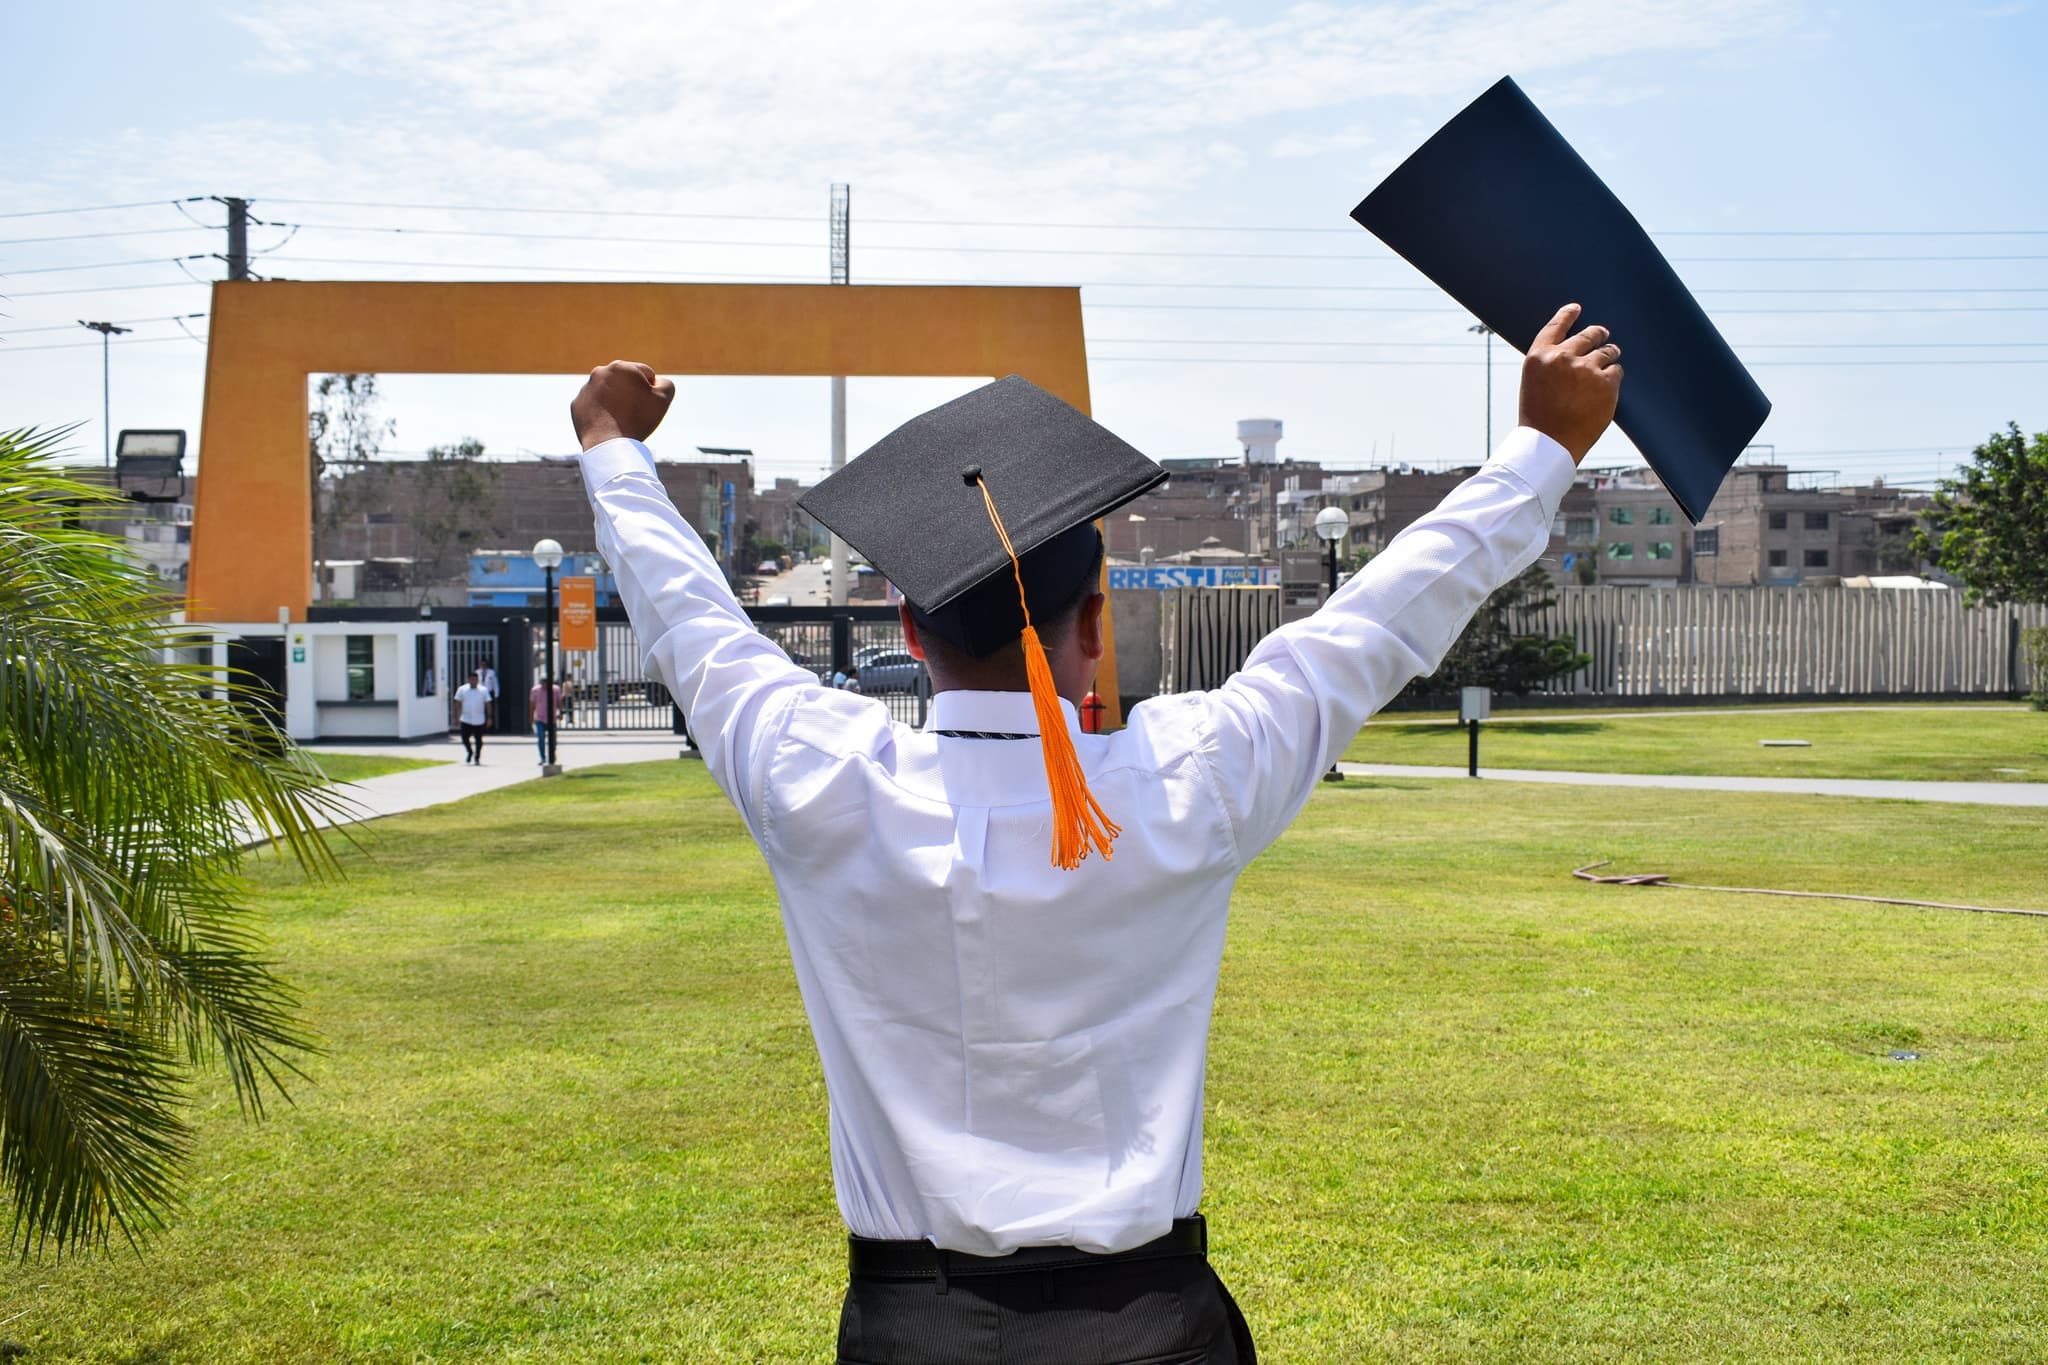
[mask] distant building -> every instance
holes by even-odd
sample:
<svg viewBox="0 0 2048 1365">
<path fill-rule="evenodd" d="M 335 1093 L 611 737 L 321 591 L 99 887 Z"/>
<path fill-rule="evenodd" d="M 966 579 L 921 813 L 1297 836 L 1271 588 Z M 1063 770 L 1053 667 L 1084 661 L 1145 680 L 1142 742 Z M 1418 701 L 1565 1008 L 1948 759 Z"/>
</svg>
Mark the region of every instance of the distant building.
<svg viewBox="0 0 2048 1365">
<path fill-rule="evenodd" d="M 534 561 L 531 549 L 472 550 L 469 561 L 467 606 L 499 606 L 544 609 L 546 593 L 546 575 Z M 558 588 L 563 578 L 577 575 L 596 579 L 596 606 L 609 606 L 616 592 L 616 584 L 602 557 L 594 552 L 566 553 L 554 576 Z"/>
<path fill-rule="evenodd" d="M 1675 587 L 1688 580 L 1689 526 L 1670 493 L 1646 468 L 1595 480 L 1591 492 L 1598 533 L 1597 581 L 1603 585 Z"/>
<path fill-rule="evenodd" d="M 808 491 L 808 486 L 793 478 L 778 477 L 771 487 L 753 489 L 750 521 L 758 538 L 779 542 L 790 554 L 816 555 L 829 551 L 829 533 L 797 505 L 797 499 Z M 742 569 L 751 569 L 753 564 L 745 564 Z"/>
<path fill-rule="evenodd" d="M 1406 528 L 1433 510 L 1449 492 L 1477 471 L 1475 466 L 1442 471 L 1425 471 L 1405 465 L 1364 471 L 1354 476 L 1346 510 L 1352 515 L 1348 543 L 1353 551 L 1380 552 Z"/>
<path fill-rule="evenodd" d="M 1754 464 L 1732 469 L 1703 521 L 1692 533 L 1693 577 L 1700 583 L 1724 585 L 1789 585 L 1844 576 L 1918 574 L 1927 570 L 1911 550 L 1911 533 L 1930 503 L 1925 494 L 1887 487 L 1880 481 L 1860 488 L 1793 487 L 1794 473 L 1781 464 Z"/>
<path fill-rule="evenodd" d="M 163 584 L 166 594 L 182 597 L 189 570 L 193 516 L 192 497 L 194 478 L 175 471 L 138 483 L 102 466 L 73 466 L 62 470 L 67 477 L 96 487 L 115 487 L 128 496 L 127 502 L 80 519 L 81 528 L 121 539 L 129 562 L 148 571 Z"/>
<path fill-rule="evenodd" d="M 1554 580 L 1561 584 L 1592 584 L 1598 582 L 1600 569 L 1601 529 L 1597 492 L 1590 478 L 1581 474 L 1567 489 L 1553 522 L 1549 544 L 1544 559 L 1551 568 Z"/>
<path fill-rule="evenodd" d="M 486 494 L 455 506 L 442 497 L 425 461 L 379 461 L 346 473 L 320 490 L 326 524 L 316 527 L 316 581 L 323 601 L 350 600 L 339 591 L 345 576 L 321 572 L 319 566 L 362 562 L 353 600 L 360 605 L 465 604 L 470 598 L 472 553 L 482 546 L 529 547 L 542 538 L 554 538 L 573 552 L 594 551 L 592 517 L 575 460 L 545 458 L 514 461 L 481 461 Z M 754 516 L 752 471 L 746 460 L 656 461 L 656 474 L 683 516 L 698 531 L 730 574 L 753 567 L 738 562 L 741 531 Z"/>
</svg>

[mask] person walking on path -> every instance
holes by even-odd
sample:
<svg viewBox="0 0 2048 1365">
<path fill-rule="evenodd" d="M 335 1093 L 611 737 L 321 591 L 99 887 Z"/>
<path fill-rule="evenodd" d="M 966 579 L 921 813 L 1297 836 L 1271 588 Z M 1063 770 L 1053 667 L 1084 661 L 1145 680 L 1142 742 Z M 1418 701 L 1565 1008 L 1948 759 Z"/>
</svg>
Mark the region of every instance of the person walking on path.
<svg viewBox="0 0 2048 1365">
<path fill-rule="evenodd" d="M 1284 831 L 1369 714 L 1442 658 L 1482 602 L 1539 556 L 1576 465 L 1612 419 L 1622 373 L 1604 327 L 1578 330 L 1575 305 L 1547 324 L 1524 362 L 1519 423 L 1482 467 L 1307 617 L 1272 632 L 1221 688 L 1147 699 L 1116 734 L 1083 734 L 1076 711 L 1105 647 L 1096 520 L 1164 479 L 1166 472 L 1077 411 L 1014 375 L 914 419 L 811 491 L 803 505 L 900 588 L 907 649 L 927 663 L 934 693 L 924 729 L 898 723 L 873 699 L 827 687 L 752 626 L 706 547 L 669 500 L 644 443 L 673 401 L 673 383 L 622 361 L 595 369 L 571 406 L 598 538 L 649 664 L 688 716 L 713 778 L 737 808 L 773 871 L 797 980 L 826 1078 L 833 1184 L 851 1238 L 838 1344 L 841 1363 L 1256 1361 L 1249 1326 L 1206 1258 L 1208 1229 L 1200 1214 L 1204 1072 L 1230 892 L 1244 866 Z"/>
<path fill-rule="evenodd" d="M 472 670 L 466 683 L 456 689 L 454 694 L 466 763 L 481 765 L 484 735 L 491 719 L 492 707 L 491 693 L 482 685 L 480 671 Z"/>
<path fill-rule="evenodd" d="M 551 698 L 544 680 L 534 683 L 529 695 L 529 719 L 539 751 L 539 761 L 544 767 L 550 760 L 550 741 L 563 700 L 563 686 L 559 683 L 555 684 Z"/>
</svg>

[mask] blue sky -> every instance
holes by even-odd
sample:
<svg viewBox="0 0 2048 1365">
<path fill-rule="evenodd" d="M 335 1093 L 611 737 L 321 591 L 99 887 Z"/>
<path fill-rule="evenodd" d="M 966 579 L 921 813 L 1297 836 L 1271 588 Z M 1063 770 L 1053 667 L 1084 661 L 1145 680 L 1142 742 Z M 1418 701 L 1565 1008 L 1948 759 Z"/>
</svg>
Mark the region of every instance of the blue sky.
<svg viewBox="0 0 2048 1365">
<path fill-rule="evenodd" d="M 298 278 L 822 278 L 827 185 L 853 184 L 855 279 L 1082 283 L 1096 415 L 1155 456 L 1229 454 L 1237 418 L 1282 417 L 1285 453 L 1333 464 L 1470 462 L 1484 443 L 1482 352 L 1463 314 L 1344 216 L 1387 169 L 1500 74 L 1512 73 L 1651 230 L 1776 403 L 1761 439 L 1797 467 L 1924 483 L 2007 419 L 2048 428 L 2048 118 L 2037 93 L 2048 23 L 2041 4 L 1546 3 L 1258 6 L 1134 0 L 878 5 L 640 3 L 625 17 L 534 0 L 271 3 L 5 8 L 0 43 L 17 58 L 0 106 L 11 135 L 0 177 L 0 215 L 138 202 L 121 211 L 0 218 L 0 426 L 81 422 L 81 452 L 99 452 L 100 354 L 77 318 L 133 323 L 134 341 L 112 349 L 113 426 L 200 427 L 204 349 L 170 319 L 208 306 L 170 257 L 222 249 L 167 201 L 191 195 L 244 194 L 281 227 L 257 231 L 261 271 Z M 497 454 L 564 449 L 570 378 L 387 376 L 397 451 L 475 435 Z M 660 447 L 752 446 L 764 477 L 814 474 L 827 456 L 823 380 L 687 379 Z M 978 380 L 854 381 L 850 403 L 855 447 Z M 1512 422 L 1513 356 L 1495 351 L 1495 429 Z M 624 213 L 759 215 L 752 220 L 624 218 Z M 582 209 L 582 214 L 475 212 L 455 207 Z M 1618 434 L 1593 459 L 1634 459 Z M 400 236 L 387 228 L 507 234 Z"/>
</svg>

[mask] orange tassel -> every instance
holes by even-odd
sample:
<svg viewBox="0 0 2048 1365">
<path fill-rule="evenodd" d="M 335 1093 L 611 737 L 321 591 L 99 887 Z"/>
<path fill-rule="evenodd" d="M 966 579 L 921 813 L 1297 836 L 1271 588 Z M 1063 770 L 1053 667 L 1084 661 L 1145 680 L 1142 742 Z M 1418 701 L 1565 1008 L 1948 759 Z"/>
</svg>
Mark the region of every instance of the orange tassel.
<svg viewBox="0 0 2048 1365">
<path fill-rule="evenodd" d="M 1019 560 L 985 482 L 977 474 L 974 481 L 982 491 L 990 519 L 1012 563 L 1026 624 L 1022 636 L 1029 686 L 1040 731 L 1053 810 L 1052 864 L 1072 871 L 1087 857 L 1091 845 L 1106 861 L 1113 857 L 1112 846 L 1121 829 L 1106 815 L 1089 790 L 1061 708 L 1046 652 L 1031 620 Z"/>
</svg>

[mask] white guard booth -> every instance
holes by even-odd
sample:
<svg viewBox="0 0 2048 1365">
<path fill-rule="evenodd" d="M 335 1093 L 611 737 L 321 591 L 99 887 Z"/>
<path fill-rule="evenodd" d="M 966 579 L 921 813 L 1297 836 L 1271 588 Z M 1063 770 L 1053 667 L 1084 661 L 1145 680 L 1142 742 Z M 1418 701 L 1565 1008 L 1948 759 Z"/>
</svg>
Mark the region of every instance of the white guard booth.
<svg viewBox="0 0 2048 1365">
<path fill-rule="evenodd" d="M 445 622 L 413 621 L 210 623 L 204 629 L 212 638 L 210 666 L 224 670 L 234 666 L 283 681 L 285 731 L 294 742 L 348 738 L 411 739 L 445 734 L 449 731 L 448 644 Z M 223 676 L 223 683 L 232 688 L 236 680 Z"/>
</svg>

